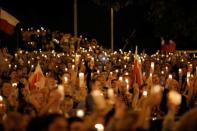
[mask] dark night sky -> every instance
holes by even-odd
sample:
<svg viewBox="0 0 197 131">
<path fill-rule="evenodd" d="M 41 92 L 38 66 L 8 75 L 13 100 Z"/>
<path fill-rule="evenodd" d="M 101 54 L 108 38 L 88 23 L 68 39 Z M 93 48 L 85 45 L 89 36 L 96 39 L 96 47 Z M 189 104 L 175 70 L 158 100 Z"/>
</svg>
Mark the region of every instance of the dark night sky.
<svg viewBox="0 0 197 131">
<path fill-rule="evenodd" d="M 60 30 L 66 32 L 73 33 L 73 6 L 72 4 L 73 0 L 54 0 L 56 1 L 47 0 L 47 2 L 43 2 L 42 0 L 0 0 L 2 4 L 1 7 L 18 18 L 20 20 L 22 25 L 40 25 L 54 29 Z M 123 48 L 124 44 L 122 41 L 123 38 L 128 38 L 131 33 L 135 30 L 136 31 L 134 36 L 136 40 L 132 41 L 128 47 L 129 48 L 137 44 L 142 48 L 146 48 L 148 50 L 154 50 L 159 49 L 160 43 L 159 38 L 154 38 L 152 32 L 153 24 L 149 23 L 143 19 L 143 15 L 146 9 L 144 8 L 139 9 L 135 9 L 135 7 L 128 6 L 128 7 L 122 9 L 115 14 L 115 48 Z M 110 47 L 110 12 L 108 8 L 95 5 L 92 1 L 94 0 L 78 0 L 78 32 L 83 35 L 89 38 L 95 38 L 106 47 Z"/>
</svg>

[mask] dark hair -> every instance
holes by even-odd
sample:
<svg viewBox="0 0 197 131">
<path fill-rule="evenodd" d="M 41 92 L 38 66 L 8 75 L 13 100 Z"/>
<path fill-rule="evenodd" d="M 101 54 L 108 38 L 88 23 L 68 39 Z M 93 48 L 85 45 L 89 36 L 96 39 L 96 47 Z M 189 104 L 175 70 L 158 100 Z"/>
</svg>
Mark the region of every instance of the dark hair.
<svg viewBox="0 0 197 131">
<path fill-rule="evenodd" d="M 46 115 L 45 115 L 38 117 L 32 119 L 29 123 L 26 129 L 28 131 L 47 131 L 49 126 L 54 120 L 58 118 L 63 117 L 61 114 L 48 114 Z"/>
<path fill-rule="evenodd" d="M 69 120 L 68 121 L 69 125 L 73 123 L 74 122 L 83 122 L 83 119 L 82 119 L 78 117 L 71 117 L 67 119 Z"/>
</svg>

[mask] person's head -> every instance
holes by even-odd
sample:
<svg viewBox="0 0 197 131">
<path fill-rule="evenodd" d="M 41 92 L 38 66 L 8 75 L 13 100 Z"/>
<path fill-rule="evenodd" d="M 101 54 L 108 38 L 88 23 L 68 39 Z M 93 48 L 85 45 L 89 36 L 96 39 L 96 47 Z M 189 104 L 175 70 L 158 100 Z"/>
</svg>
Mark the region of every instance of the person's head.
<svg viewBox="0 0 197 131">
<path fill-rule="evenodd" d="M 54 114 L 52 114 L 47 117 L 50 119 L 51 119 L 51 123 L 49 123 L 48 127 L 48 131 L 66 131 L 68 127 L 67 128 L 68 124 L 65 119 L 62 115 Z"/>
<path fill-rule="evenodd" d="M 177 90 L 179 86 L 179 83 L 174 79 L 172 79 L 169 86 L 169 90 Z"/>
<path fill-rule="evenodd" d="M 17 77 L 22 78 L 23 76 L 23 72 L 22 68 L 18 68 L 17 71 Z"/>
<path fill-rule="evenodd" d="M 71 97 L 67 97 L 63 103 L 63 108 L 67 111 L 65 112 L 70 112 L 73 108 L 73 101 Z"/>
<path fill-rule="evenodd" d="M 160 84 L 160 80 L 157 74 L 154 74 L 152 78 L 153 84 L 158 85 Z"/>
<path fill-rule="evenodd" d="M 3 96 L 8 97 L 13 90 L 13 88 L 11 84 L 7 82 L 4 82 L 2 88 L 2 92 Z"/>
<path fill-rule="evenodd" d="M 24 120 L 22 115 L 18 113 L 14 112 L 11 112 L 7 114 L 7 116 L 4 121 L 3 124 L 6 131 L 14 130 L 15 131 L 24 131 L 25 129 L 26 124 Z"/>
<path fill-rule="evenodd" d="M 93 90 L 100 89 L 102 85 L 100 81 L 99 82 L 96 78 L 92 80 L 91 83 L 91 90 Z"/>
<path fill-rule="evenodd" d="M 16 71 L 12 71 L 10 75 L 11 80 L 13 80 L 17 79 L 17 72 Z"/>
<path fill-rule="evenodd" d="M 84 121 L 80 118 L 76 117 L 72 117 L 68 119 L 69 125 L 70 125 L 69 128 L 70 131 L 84 131 L 85 129 L 83 122 Z"/>
<path fill-rule="evenodd" d="M 35 130 L 40 131 L 67 131 L 68 129 L 68 125 L 66 120 L 62 115 L 58 114 L 50 114 L 46 115 L 38 117 L 33 118 L 29 123 L 26 130 L 29 131 L 37 131 Z"/>
</svg>

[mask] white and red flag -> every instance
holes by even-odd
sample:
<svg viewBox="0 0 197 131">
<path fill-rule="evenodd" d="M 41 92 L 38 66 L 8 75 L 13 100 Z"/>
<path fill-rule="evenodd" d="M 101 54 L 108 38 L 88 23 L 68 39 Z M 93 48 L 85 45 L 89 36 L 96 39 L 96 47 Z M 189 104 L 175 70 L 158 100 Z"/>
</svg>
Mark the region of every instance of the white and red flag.
<svg viewBox="0 0 197 131">
<path fill-rule="evenodd" d="M 143 82 L 142 77 L 141 62 L 141 60 L 138 54 L 138 50 L 136 45 L 136 48 L 134 56 L 134 63 L 133 74 L 133 78 L 132 82 L 133 80 L 132 84 L 137 83 L 139 87 L 141 86 Z"/>
<path fill-rule="evenodd" d="M 29 78 L 29 87 L 30 91 L 35 89 L 39 89 L 44 87 L 45 83 L 45 77 L 43 73 L 39 63 L 38 63 L 35 70 L 31 76 Z"/>
<path fill-rule="evenodd" d="M 13 16 L 4 10 L 2 9 L 0 9 L 0 30 L 1 30 L 10 35 L 12 35 L 14 32 L 16 26 L 19 22 L 20 21 Z"/>
</svg>

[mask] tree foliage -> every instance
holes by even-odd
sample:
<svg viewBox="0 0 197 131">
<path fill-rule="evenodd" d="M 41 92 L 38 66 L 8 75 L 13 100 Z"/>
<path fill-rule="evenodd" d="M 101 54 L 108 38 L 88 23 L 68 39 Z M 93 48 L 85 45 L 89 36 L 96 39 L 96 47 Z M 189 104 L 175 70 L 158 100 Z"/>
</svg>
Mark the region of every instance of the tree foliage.
<svg viewBox="0 0 197 131">
<path fill-rule="evenodd" d="M 116 11 L 120 11 L 120 9 L 125 8 L 132 8 L 137 15 L 140 15 L 141 20 L 146 22 L 147 24 L 152 25 L 152 29 L 151 31 L 154 35 L 154 37 L 161 37 L 161 36 L 170 38 L 174 39 L 178 42 L 183 45 L 189 43 L 193 43 L 197 42 L 197 1 L 191 0 L 186 1 L 184 0 L 93 0 L 96 4 L 100 6 L 113 7 Z"/>
</svg>

